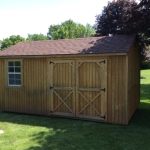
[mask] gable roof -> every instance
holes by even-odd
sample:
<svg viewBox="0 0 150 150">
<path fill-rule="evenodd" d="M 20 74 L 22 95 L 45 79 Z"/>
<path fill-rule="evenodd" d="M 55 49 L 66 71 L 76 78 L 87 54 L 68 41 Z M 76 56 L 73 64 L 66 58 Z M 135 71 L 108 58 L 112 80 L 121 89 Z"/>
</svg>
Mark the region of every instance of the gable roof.
<svg viewBox="0 0 150 150">
<path fill-rule="evenodd" d="M 112 37 L 107 36 L 103 37 L 97 37 L 81 38 L 73 39 L 53 40 L 37 41 L 25 42 L 21 42 L 13 46 L 8 48 L 1 52 L 0 53 L 0 57 L 4 57 L 21 56 L 43 56 L 65 54 L 97 54 L 116 53 L 128 53 L 135 38 L 134 34 L 129 36 L 125 35 L 117 35 L 115 36 L 110 36 Z"/>
</svg>

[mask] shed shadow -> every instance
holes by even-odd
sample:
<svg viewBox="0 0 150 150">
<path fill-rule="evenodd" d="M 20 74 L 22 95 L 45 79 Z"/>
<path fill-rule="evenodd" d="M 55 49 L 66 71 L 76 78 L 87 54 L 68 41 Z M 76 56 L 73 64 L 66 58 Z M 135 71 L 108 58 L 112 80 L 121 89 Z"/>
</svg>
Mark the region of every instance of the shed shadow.
<svg viewBox="0 0 150 150">
<path fill-rule="evenodd" d="M 150 84 L 142 84 L 140 85 L 141 89 L 141 100 L 150 100 Z"/>
<path fill-rule="evenodd" d="M 140 104 L 134 115 L 132 117 L 129 123 L 129 125 L 134 125 L 138 126 L 142 128 L 144 127 L 145 129 L 145 127 L 149 128 L 150 126 L 150 84 L 141 84 L 140 87 L 140 93 L 141 91 L 140 99 L 140 101 L 141 99 Z"/>
<path fill-rule="evenodd" d="M 131 125 L 135 125 L 136 127 L 140 127 L 141 129 L 144 128 L 149 128 L 150 126 L 150 100 L 146 100 L 148 101 L 146 102 L 147 101 L 143 102 L 141 100 L 140 105 L 132 117 L 129 122 L 129 126 Z"/>
</svg>

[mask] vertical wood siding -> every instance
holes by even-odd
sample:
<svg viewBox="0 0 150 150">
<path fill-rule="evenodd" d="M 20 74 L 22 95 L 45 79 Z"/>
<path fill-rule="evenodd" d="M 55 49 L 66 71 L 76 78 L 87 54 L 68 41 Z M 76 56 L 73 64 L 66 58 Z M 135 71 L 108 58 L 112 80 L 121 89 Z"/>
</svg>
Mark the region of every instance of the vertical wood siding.
<svg viewBox="0 0 150 150">
<path fill-rule="evenodd" d="M 129 120 L 137 108 L 140 103 L 140 53 L 138 47 L 139 46 L 135 43 L 133 44 L 128 56 L 128 103 L 127 101 L 128 105 L 128 120 Z"/>
<path fill-rule="evenodd" d="M 3 59 L 0 59 L 0 110 L 5 110 L 5 96 L 4 98 L 5 94 L 4 91 L 5 93 L 4 89 L 5 81 L 4 83 L 5 79 L 5 69 L 4 68 L 5 64 Z"/>
<path fill-rule="evenodd" d="M 5 108 L 3 107 L 0 108 L 3 110 L 15 112 L 27 113 L 34 114 L 47 114 L 47 95 L 46 91 L 47 89 L 46 85 L 47 79 L 47 73 L 46 75 L 47 69 L 47 60 L 43 58 L 38 58 L 40 59 L 31 58 L 33 59 L 23 59 L 22 62 L 23 64 L 22 71 L 23 87 L 11 87 L 3 86 L 6 84 L 1 84 L 1 88 L 5 93 L 6 94 L 2 94 L 3 98 L 0 97 L 0 101 L 1 103 L 5 102 Z M 2 69 L 2 73 L 3 72 L 5 71 L 4 67 L 6 68 L 4 64 L 4 62 L 1 67 L 0 65 L 0 69 Z M 3 73 L 0 75 L 6 76 L 6 73 Z M 0 79 L 3 79 L 1 76 Z M 0 62 L 2 62 L 2 58 L 1 60 Z"/>
<path fill-rule="evenodd" d="M 127 72 L 127 60 L 125 54 L 124 56 L 118 55 L 120 56 L 94 57 L 88 58 L 89 61 L 90 59 L 92 63 L 88 63 L 87 58 L 83 57 L 83 59 L 74 57 L 75 58 L 53 58 L 54 61 L 60 61 L 70 60 L 67 62 L 76 62 L 73 64 L 77 67 L 78 60 L 87 61 L 87 63 L 83 63 L 78 69 L 74 69 L 71 66 L 73 63 L 70 64 L 66 63 L 62 64 L 58 63 L 53 69 L 54 72 L 51 72 L 52 66 L 50 68 L 48 62 L 49 58 L 26 58 L 22 59 L 23 67 L 22 69 L 23 87 L 17 88 L 6 87 L 5 83 L 6 81 L 6 69 L 5 62 L 8 59 L 0 59 L 0 82 L 3 84 L 0 84 L 0 110 L 33 114 L 50 115 L 50 111 L 52 108 L 52 104 L 55 108 L 59 105 L 60 101 L 57 95 L 52 96 L 52 92 L 49 88 L 51 82 L 55 86 L 73 87 L 73 93 L 77 92 L 78 88 L 75 89 L 75 83 L 79 80 L 79 85 L 82 89 L 83 87 L 88 88 L 100 88 L 98 83 L 103 82 L 107 83 L 106 92 L 105 91 L 106 102 L 104 106 L 106 105 L 106 122 L 118 124 L 127 124 L 129 119 L 137 107 L 140 102 L 132 98 L 135 96 L 139 98 L 138 91 L 139 93 L 139 77 L 134 78 L 139 69 L 137 66 L 135 69 L 135 63 L 139 62 L 138 57 L 134 59 L 130 59 L 135 53 L 134 48 L 129 56 L 129 70 L 129 86 L 128 84 L 129 92 L 129 101 L 127 101 L 126 93 L 127 87 L 126 88 L 127 78 L 126 74 Z M 74 111 L 82 110 L 87 103 L 85 99 L 81 95 L 75 94 L 75 105 L 72 99 L 72 95 L 66 99 L 66 102 L 73 111 L 73 116 L 78 118 L 78 113 Z M 105 59 L 106 57 L 107 63 L 107 71 L 103 74 L 106 75 L 107 73 L 107 81 L 102 81 L 104 80 L 99 81 L 97 69 L 98 71 L 99 67 L 96 63 L 92 62 L 94 60 L 101 60 Z M 99 112 L 103 114 L 103 108 L 97 107 L 102 104 L 102 99 L 99 95 L 92 103 Z M 84 91 L 80 92 L 89 100 L 93 100 L 94 96 L 98 94 L 98 91 Z M 89 106 L 80 113 L 83 115 L 91 116 L 89 115 L 97 116 L 97 113 Z M 63 100 L 69 93 L 69 91 L 63 91 L 55 89 L 58 94 L 62 96 Z M 57 109 L 58 111 L 68 113 L 68 108 L 63 105 Z M 129 114 L 127 119 L 127 104 L 128 104 Z M 137 95 L 132 93 L 136 90 Z M 65 70 L 61 71 L 63 65 Z M 49 77 L 54 76 L 54 80 Z M 53 97 L 55 101 L 50 101 Z M 78 79 L 74 77 L 77 76 L 79 75 Z M 68 77 L 72 75 L 72 79 Z M 73 73 L 69 74 L 70 71 L 71 73 L 73 69 Z M 65 74 L 60 74 L 65 71 Z M 79 99 L 76 98 L 79 97 Z"/>
<path fill-rule="evenodd" d="M 111 123 L 120 124 L 125 124 L 127 123 L 126 108 L 126 100 L 125 95 L 126 91 L 125 87 L 126 81 L 126 56 L 112 56 L 108 58 L 107 75 L 108 76 L 107 83 L 107 117 L 107 121 Z"/>
</svg>

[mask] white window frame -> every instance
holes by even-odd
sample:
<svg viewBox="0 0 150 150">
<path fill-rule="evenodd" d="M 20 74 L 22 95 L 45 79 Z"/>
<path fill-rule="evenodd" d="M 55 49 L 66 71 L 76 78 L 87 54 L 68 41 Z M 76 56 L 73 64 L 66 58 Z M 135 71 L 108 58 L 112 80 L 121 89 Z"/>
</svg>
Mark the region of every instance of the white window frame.
<svg viewBox="0 0 150 150">
<path fill-rule="evenodd" d="M 7 63 L 7 85 L 10 87 L 21 87 L 22 85 L 22 61 L 20 60 L 8 60 Z M 10 80 L 9 75 L 11 74 L 15 75 L 20 74 L 20 84 L 10 84 L 9 82 Z M 20 62 L 20 66 L 14 66 L 16 65 L 12 66 L 9 66 L 9 62 L 14 62 L 12 63 L 19 62 Z M 9 68 L 12 67 L 14 67 L 14 72 L 9 72 Z M 18 67 L 20 68 L 20 72 L 15 72 L 15 67 L 19 68 Z M 15 78 L 14 79 L 15 81 Z"/>
</svg>

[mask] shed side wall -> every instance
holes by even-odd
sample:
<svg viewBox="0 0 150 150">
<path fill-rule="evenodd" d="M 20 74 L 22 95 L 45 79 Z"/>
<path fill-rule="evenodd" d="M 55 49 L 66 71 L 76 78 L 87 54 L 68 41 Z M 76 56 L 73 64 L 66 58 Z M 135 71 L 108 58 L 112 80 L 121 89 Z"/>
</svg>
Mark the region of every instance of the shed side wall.
<svg viewBox="0 0 150 150">
<path fill-rule="evenodd" d="M 107 89 L 107 118 L 108 122 L 118 124 L 127 124 L 126 107 L 126 70 L 126 56 L 110 56 L 108 60 L 108 66 L 107 77 L 108 75 L 107 86 L 108 86 Z"/>
<path fill-rule="evenodd" d="M 139 45 L 135 42 L 134 42 L 128 55 L 128 109 L 127 107 L 128 111 L 128 120 L 130 119 L 137 108 L 139 106 L 140 102 L 140 54 L 138 46 Z"/>
</svg>

